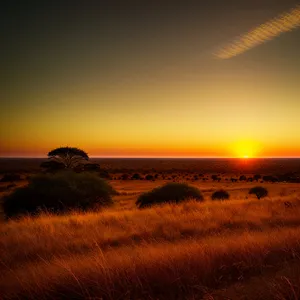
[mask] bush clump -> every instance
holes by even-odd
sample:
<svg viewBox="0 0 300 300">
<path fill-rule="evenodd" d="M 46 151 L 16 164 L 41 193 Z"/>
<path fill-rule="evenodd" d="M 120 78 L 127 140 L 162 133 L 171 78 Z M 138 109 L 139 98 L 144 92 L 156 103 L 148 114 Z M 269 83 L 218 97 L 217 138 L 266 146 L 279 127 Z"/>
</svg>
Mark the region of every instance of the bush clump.
<svg viewBox="0 0 300 300">
<path fill-rule="evenodd" d="M 155 179 L 153 175 L 149 174 L 145 176 L 145 180 L 151 181 L 155 181 L 153 180 Z"/>
<path fill-rule="evenodd" d="M 85 164 L 83 167 L 84 172 L 85 171 L 92 172 L 99 172 L 100 170 L 100 165 L 96 163 L 87 163 L 89 164 Z"/>
<path fill-rule="evenodd" d="M 239 178 L 239 181 L 247 181 L 247 177 L 245 175 L 241 175 Z"/>
<path fill-rule="evenodd" d="M 142 180 L 142 178 L 140 174 L 136 173 L 132 175 L 131 179 L 134 180 Z"/>
<path fill-rule="evenodd" d="M 254 180 L 257 181 L 261 179 L 262 178 L 260 174 L 255 174 L 253 177 Z"/>
<path fill-rule="evenodd" d="M 128 180 L 129 178 L 129 174 L 125 173 L 121 175 L 120 180 Z"/>
<path fill-rule="evenodd" d="M 95 174 L 87 173 L 77 173 L 70 171 L 58 172 L 60 173 L 38 175 L 30 178 L 28 185 L 17 189 L 13 193 L 3 198 L 3 208 L 5 215 L 9 218 L 24 214 L 36 214 L 41 211 L 45 210 L 57 213 L 65 212 L 74 209 L 86 210 L 100 206 L 106 206 L 113 203 L 111 196 L 117 192 L 105 181 Z"/>
<path fill-rule="evenodd" d="M 98 176 L 101 178 L 109 180 L 111 179 L 111 177 L 107 170 L 101 170 L 98 172 Z"/>
<path fill-rule="evenodd" d="M 55 161 L 49 160 L 51 161 L 46 161 L 41 163 L 40 166 L 42 168 L 46 171 L 44 172 L 48 172 L 52 173 L 63 170 L 65 169 L 65 165 L 63 163 Z"/>
<path fill-rule="evenodd" d="M 211 197 L 213 201 L 214 200 L 228 200 L 229 198 L 230 197 L 228 192 L 222 189 L 220 190 L 218 190 L 213 193 Z"/>
<path fill-rule="evenodd" d="M 251 188 L 249 192 L 249 194 L 255 194 L 258 199 L 265 197 L 268 195 L 268 190 L 265 188 L 261 186 L 257 186 L 252 188 Z"/>
<path fill-rule="evenodd" d="M 11 173 L 13 174 L 6 174 L 2 177 L 0 181 L 3 182 L 10 182 L 19 181 L 21 180 L 21 176 L 19 174 L 15 174 Z"/>
<path fill-rule="evenodd" d="M 139 208 L 143 208 L 158 204 L 167 203 L 178 203 L 192 198 L 198 201 L 202 201 L 203 197 L 199 189 L 195 187 L 182 183 L 168 183 L 160 187 L 154 188 L 154 189 L 139 196 L 138 201 L 137 199 L 136 204 Z"/>
</svg>

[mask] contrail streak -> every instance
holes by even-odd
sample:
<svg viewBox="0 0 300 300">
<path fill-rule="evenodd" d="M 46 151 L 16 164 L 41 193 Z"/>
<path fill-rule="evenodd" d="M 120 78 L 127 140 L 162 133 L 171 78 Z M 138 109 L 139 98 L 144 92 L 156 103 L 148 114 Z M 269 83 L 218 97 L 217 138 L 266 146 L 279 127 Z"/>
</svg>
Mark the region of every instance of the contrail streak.
<svg viewBox="0 0 300 300">
<path fill-rule="evenodd" d="M 215 53 L 215 56 L 220 59 L 228 59 L 234 57 L 243 53 L 255 47 L 273 39 L 283 33 L 291 31 L 296 28 L 300 26 L 300 4 L 290 11 L 280 15 L 277 17 L 265 23 L 260 25 L 254 29 L 238 37 L 232 42 L 226 45 L 220 49 Z"/>
</svg>

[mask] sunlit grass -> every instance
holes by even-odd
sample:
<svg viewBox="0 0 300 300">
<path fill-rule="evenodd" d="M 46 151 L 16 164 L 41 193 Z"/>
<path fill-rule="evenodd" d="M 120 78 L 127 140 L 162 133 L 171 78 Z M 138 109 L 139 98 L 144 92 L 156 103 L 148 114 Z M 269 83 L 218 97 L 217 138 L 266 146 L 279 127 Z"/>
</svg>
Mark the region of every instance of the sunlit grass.
<svg viewBox="0 0 300 300">
<path fill-rule="evenodd" d="M 106 210 L 96 213 L 75 213 L 64 216 L 43 215 L 37 218 L 28 217 L 3 224 L 0 229 L 0 246 L 1 268 L 0 287 L 6 298 L 24 296 L 31 299 L 58 298 L 84 299 L 90 297 L 96 297 L 104 299 L 177 299 L 178 295 L 199 299 L 204 295 L 222 287 L 263 273 L 270 267 L 292 259 L 297 261 L 300 254 L 300 198 L 296 195 L 256 200 L 233 200 L 223 203 L 206 201 L 202 203 L 192 201 L 178 205 L 165 205 L 143 210 Z M 285 208 L 284 201 L 292 203 L 292 208 Z"/>
</svg>

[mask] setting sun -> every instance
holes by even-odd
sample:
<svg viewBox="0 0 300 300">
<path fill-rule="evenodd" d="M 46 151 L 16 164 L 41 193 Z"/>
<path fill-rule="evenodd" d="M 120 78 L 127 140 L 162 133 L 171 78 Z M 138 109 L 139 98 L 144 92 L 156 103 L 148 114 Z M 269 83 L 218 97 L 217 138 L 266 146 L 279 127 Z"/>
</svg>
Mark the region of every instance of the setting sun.
<svg viewBox="0 0 300 300">
<path fill-rule="evenodd" d="M 237 157 L 245 159 L 257 157 L 259 154 L 259 146 L 257 142 L 249 140 L 240 140 L 233 145 L 234 156 Z"/>
</svg>

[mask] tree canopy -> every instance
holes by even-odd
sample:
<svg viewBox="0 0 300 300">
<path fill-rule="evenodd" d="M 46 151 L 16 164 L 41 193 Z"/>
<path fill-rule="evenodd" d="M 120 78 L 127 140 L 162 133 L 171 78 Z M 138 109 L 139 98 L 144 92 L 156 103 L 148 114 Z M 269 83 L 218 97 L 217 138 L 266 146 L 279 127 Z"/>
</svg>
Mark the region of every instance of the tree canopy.
<svg viewBox="0 0 300 300">
<path fill-rule="evenodd" d="M 268 190 L 265 188 L 261 186 L 257 186 L 252 188 L 251 188 L 249 192 L 249 194 L 255 194 L 257 198 L 258 199 L 268 196 Z"/>
<path fill-rule="evenodd" d="M 50 151 L 48 154 L 49 159 L 51 159 L 63 164 L 64 164 L 65 168 L 67 169 L 71 169 L 75 167 L 79 164 L 84 160 L 89 160 L 89 158 L 88 154 L 84 151 L 78 148 L 72 147 L 60 147 Z"/>
</svg>

